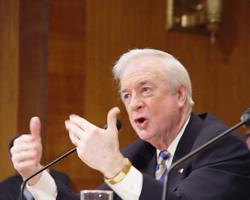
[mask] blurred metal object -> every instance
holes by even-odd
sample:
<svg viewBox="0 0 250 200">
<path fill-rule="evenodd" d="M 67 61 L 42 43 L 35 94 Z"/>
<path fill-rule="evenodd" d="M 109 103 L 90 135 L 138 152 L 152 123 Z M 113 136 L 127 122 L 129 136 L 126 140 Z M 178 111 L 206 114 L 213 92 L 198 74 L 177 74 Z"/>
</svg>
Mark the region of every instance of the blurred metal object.
<svg viewBox="0 0 250 200">
<path fill-rule="evenodd" d="M 219 28 L 219 23 L 221 22 L 222 14 L 222 0 L 206 0 L 206 25 L 207 29 L 210 33 L 211 37 L 211 42 L 214 43 L 215 41 L 215 36 Z"/>
<path fill-rule="evenodd" d="M 167 0 L 167 21 L 166 26 L 167 30 L 187 31 L 203 33 L 209 33 L 211 38 L 211 42 L 214 43 L 216 34 L 218 30 L 222 17 L 222 0 Z"/>
</svg>

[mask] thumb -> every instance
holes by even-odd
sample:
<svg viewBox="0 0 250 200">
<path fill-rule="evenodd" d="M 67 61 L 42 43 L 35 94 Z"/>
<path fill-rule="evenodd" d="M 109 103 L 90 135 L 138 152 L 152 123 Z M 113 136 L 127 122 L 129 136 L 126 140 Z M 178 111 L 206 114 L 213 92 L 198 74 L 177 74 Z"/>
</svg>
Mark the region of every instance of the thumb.
<svg viewBox="0 0 250 200">
<path fill-rule="evenodd" d="M 41 122 L 39 118 L 40 117 L 32 117 L 30 121 L 30 131 L 32 136 L 36 139 L 40 139 L 41 131 Z"/>
<path fill-rule="evenodd" d="M 116 123 L 117 121 L 117 116 L 120 112 L 120 109 L 117 107 L 112 108 L 108 113 L 107 118 L 107 126 L 108 126 L 107 130 L 113 130 L 117 129 Z"/>
</svg>

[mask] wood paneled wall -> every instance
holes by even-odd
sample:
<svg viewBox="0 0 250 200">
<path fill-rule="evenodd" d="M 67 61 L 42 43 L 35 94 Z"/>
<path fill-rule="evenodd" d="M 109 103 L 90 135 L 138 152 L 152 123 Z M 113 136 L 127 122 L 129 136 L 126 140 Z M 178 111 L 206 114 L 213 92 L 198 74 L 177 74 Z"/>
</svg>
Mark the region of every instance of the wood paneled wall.
<svg viewBox="0 0 250 200">
<path fill-rule="evenodd" d="M 70 141 L 64 126 L 64 122 L 72 112 L 73 113 L 84 115 L 84 109 L 83 102 L 85 101 L 83 92 L 85 81 L 85 59 L 86 61 L 85 52 L 86 44 L 85 35 L 85 1 L 80 0 L 70 1 L 50 1 L 49 4 L 50 9 L 49 12 L 49 47 L 48 70 L 48 137 L 46 137 L 46 160 L 52 160 L 73 147 Z M 81 174 L 88 180 L 88 174 L 92 174 L 90 170 L 83 167 L 76 154 L 74 154 L 54 167 L 69 174 L 75 188 L 77 183 L 82 181 Z M 89 179 L 89 184 L 93 187 L 95 180 Z"/>
<path fill-rule="evenodd" d="M 18 31 L 18 18 L 19 20 L 18 11 L 18 0 L 3 1 L 1 0 L 0 3 L 0 139 L 0 180 L 6 177 L 14 171 L 11 165 L 8 152 L 8 144 L 11 138 L 15 135 L 17 124 L 18 97 Z"/>
<path fill-rule="evenodd" d="M 29 121 L 32 116 L 39 116 L 43 124 L 42 128 L 43 136 L 45 138 L 47 114 L 47 83 L 48 39 L 48 0 L 41 0 L 37 1 L 29 0 L 21 0 L 19 8 L 19 59 L 19 95 L 18 102 L 19 106 L 18 111 L 18 124 L 17 133 L 29 132 Z"/>
<path fill-rule="evenodd" d="M 32 0 L 23 0 L 21 1 L 11 0 L 9 1 L 0 1 L 0 57 L 0 96 L 0 134 L 1 138 L 0 143 L 0 153 L 1 157 L 0 166 L 0 179 L 4 178 L 14 173 L 13 167 L 10 161 L 8 151 L 8 142 L 19 133 L 29 132 L 29 119 L 33 116 L 39 116 L 43 124 L 43 137 L 45 137 L 47 112 L 47 64 L 48 18 L 48 4 L 47 0 L 34 1 Z"/>
<path fill-rule="evenodd" d="M 124 123 L 120 135 L 121 147 L 123 147 L 136 137 L 130 126 L 124 109 L 118 97 L 116 87 L 111 74 L 112 66 L 121 54 L 133 48 L 140 48 L 149 47 L 164 50 L 176 56 L 187 67 L 193 82 L 193 94 L 195 103 L 194 112 L 200 112 L 209 111 L 215 114 L 229 125 L 238 122 L 241 112 L 250 105 L 250 95 L 249 91 L 250 80 L 248 76 L 250 72 L 249 64 L 250 46 L 250 23 L 248 19 L 249 1 L 243 0 L 236 1 L 228 0 L 224 5 L 224 16 L 215 45 L 211 44 L 209 37 L 193 33 L 173 32 L 166 32 L 165 27 L 166 4 L 165 0 L 111 0 L 107 1 L 93 0 L 53 0 L 48 3 L 49 10 L 48 17 L 48 81 L 47 90 L 48 94 L 47 103 L 47 120 L 44 124 L 46 130 L 44 156 L 47 163 L 73 147 L 64 128 L 64 121 L 72 113 L 79 114 L 101 127 L 105 123 L 107 111 L 114 106 L 119 106 L 122 110 L 120 117 Z M 102 181 L 102 175 L 90 169 L 80 162 L 76 155 L 73 155 L 54 167 L 67 173 L 73 182 L 73 186 L 76 191 L 87 188 L 93 188 Z"/>
</svg>

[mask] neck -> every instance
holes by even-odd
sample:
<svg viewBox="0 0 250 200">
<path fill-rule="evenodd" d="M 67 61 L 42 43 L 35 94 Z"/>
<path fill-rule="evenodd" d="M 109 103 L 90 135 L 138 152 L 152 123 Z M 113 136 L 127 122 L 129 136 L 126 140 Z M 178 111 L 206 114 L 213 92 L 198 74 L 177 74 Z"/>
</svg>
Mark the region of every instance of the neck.
<svg viewBox="0 0 250 200">
<path fill-rule="evenodd" d="M 167 133 L 163 134 L 159 134 L 160 136 L 160 140 L 158 137 L 156 140 L 155 147 L 160 150 L 167 150 L 170 145 L 174 140 L 180 132 L 183 127 L 188 119 L 190 115 L 191 111 L 191 108 L 187 107 L 185 107 L 180 114 L 180 116 L 179 120 L 177 120 L 173 127 L 169 128 L 171 129 L 165 132 Z"/>
</svg>

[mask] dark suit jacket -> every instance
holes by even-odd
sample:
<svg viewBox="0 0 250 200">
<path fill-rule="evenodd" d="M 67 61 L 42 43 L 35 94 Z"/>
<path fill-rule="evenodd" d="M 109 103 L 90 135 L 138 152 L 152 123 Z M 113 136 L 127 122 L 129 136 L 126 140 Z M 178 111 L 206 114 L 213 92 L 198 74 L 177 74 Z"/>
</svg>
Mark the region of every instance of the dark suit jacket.
<svg viewBox="0 0 250 200">
<path fill-rule="evenodd" d="M 250 154 L 243 139 L 238 135 L 233 133 L 226 136 L 222 139 L 209 147 L 209 148 L 195 156 L 178 167 L 171 172 L 168 177 L 168 191 L 167 200 L 245 200 L 250 199 Z M 124 151 L 124 155 L 129 158 L 135 167 L 143 173 L 143 185 L 140 200 L 161 200 L 163 184 L 153 178 L 156 164 L 156 149 L 148 143 L 141 140 L 137 140 L 128 146 Z M 177 147 L 173 160 L 174 162 L 222 132 L 228 128 L 222 123 L 210 114 L 203 114 L 198 116 L 192 114 L 191 118 Z M 59 194 L 57 199 L 65 195 L 70 199 L 80 199 L 63 188 L 59 188 Z M 103 184 L 99 189 L 109 189 L 107 185 Z M 117 195 L 114 199 L 120 199 Z M 183 173 L 179 172 L 182 168 Z"/>
<path fill-rule="evenodd" d="M 17 200 L 19 196 L 20 191 L 20 187 L 22 183 L 22 177 L 18 174 L 13 176 L 12 176 L 0 182 L 0 200 Z M 62 186 L 63 184 L 65 188 L 69 186 L 69 181 L 70 183 L 68 176 L 60 172 L 55 170 L 51 170 L 51 174 L 54 179 L 56 183 L 56 184 Z M 63 200 L 63 199 L 62 197 L 61 200 Z M 68 200 L 66 199 L 64 199 L 64 200 Z M 24 199 L 25 200 L 25 196 Z"/>
</svg>

